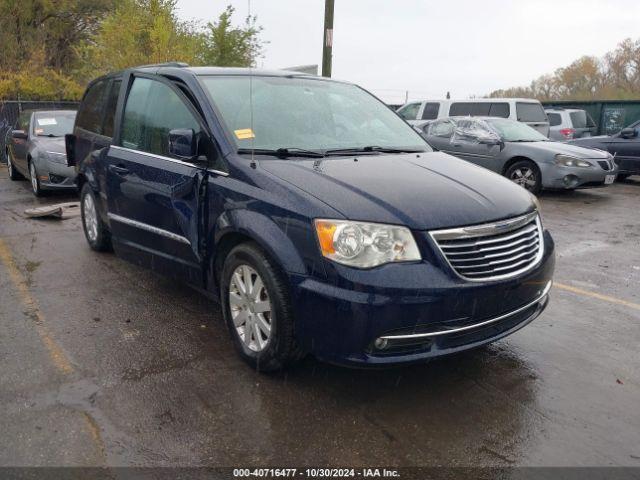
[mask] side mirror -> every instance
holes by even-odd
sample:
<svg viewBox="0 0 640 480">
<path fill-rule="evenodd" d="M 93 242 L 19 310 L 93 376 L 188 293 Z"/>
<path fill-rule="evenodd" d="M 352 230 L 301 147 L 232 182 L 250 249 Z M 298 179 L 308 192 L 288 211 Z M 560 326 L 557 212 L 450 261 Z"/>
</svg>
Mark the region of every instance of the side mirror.
<svg viewBox="0 0 640 480">
<path fill-rule="evenodd" d="M 169 146 L 169 153 L 179 158 L 189 160 L 193 160 L 197 154 L 197 139 L 193 129 L 175 129 L 170 131 L 168 136 Z"/>
<path fill-rule="evenodd" d="M 624 128 L 620 133 L 620 137 L 623 138 L 627 139 L 634 138 L 637 136 L 635 129 L 631 128 Z"/>
<path fill-rule="evenodd" d="M 76 164 L 75 152 L 76 136 L 73 134 L 65 134 L 65 144 L 66 152 L 67 166 L 75 166 Z"/>
<path fill-rule="evenodd" d="M 12 137 L 13 139 L 17 139 L 26 140 L 28 137 L 28 133 L 23 130 L 13 130 L 12 133 Z"/>
</svg>

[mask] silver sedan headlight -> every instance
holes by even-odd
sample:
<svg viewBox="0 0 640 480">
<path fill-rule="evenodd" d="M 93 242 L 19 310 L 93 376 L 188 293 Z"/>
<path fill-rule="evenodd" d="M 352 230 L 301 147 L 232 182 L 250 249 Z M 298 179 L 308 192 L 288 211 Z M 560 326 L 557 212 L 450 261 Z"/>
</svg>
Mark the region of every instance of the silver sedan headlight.
<svg viewBox="0 0 640 480">
<path fill-rule="evenodd" d="M 571 167 L 575 167 L 590 168 L 594 166 L 590 162 L 571 156 L 563 154 L 557 154 L 555 157 L 555 163 L 560 166 Z"/>
<path fill-rule="evenodd" d="M 66 163 L 66 155 L 67 154 L 58 152 L 46 151 L 45 154 L 48 159 L 49 160 L 55 163 L 67 164 Z"/>
<path fill-rule="evenodd" d="M 413 236 L 408 228 L 390 225 L 339 220 L 317 219 L 314 224 L 322 255 L 338 263 L 357 268 L 369 268 L 388 263 L 414 261 L 421 261 L 421 256 Z"/>
</svg>

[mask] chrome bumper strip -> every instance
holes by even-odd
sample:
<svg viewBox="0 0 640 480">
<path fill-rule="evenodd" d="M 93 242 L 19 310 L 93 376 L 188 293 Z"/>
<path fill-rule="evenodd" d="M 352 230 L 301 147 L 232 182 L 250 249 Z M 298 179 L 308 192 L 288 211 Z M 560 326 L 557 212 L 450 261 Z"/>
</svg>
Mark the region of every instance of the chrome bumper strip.
<svg viewBox="0 0 640 480">
<path fill-rule="evenodd" d="M 519 313 L 542 301 L 548 294 L 552 286 L 552 281 L 549 281 L 542 292 L 541 295 L 531 302 L 515 310 L 497 317 L 478 323 L 448 330 L 439 331 L 435 332 L 420 334 L 395 335 L 383 336 L 379 338 L 389 340 L 418 339 L 421 338 L 426 338 L 456 333 L 477 328 L 494 323 Z"/>
</svg>

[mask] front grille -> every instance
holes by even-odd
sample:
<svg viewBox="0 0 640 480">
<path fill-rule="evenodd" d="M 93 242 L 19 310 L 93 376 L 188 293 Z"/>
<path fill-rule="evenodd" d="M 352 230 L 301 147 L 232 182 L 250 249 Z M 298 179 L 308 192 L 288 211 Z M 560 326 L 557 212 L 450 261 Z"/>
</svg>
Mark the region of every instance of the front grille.
<svg viewBox="0 0 640 480">
<path fill-rule="evenodd" d="M 601 167 L 603 170 L 608 171 L 612 169 L 612 165 L 607 161 L 598 161 L 598 163 Z"/>
<path fill-rule="evenodd" d="M 483 281 L 504 279 L 516 276 L 531 269 L 540 262 L 543 254 L 543 239 L 542 228 L 537 211 L 527 215 L 489 224 L 434 231 L 430 234 L 451 267 L 459 277 L 471 281 Z"/>
</svg>

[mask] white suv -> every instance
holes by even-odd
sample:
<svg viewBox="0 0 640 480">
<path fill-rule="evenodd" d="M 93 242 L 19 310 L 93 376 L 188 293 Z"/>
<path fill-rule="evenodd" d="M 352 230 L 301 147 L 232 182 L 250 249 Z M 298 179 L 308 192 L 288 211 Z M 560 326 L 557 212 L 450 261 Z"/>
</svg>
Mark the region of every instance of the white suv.
<svg viewBox="0 0 640 480">
<path fill-rule="evenodd" d="M 597 126 L 591 117 L 585 110 L 579 109 L 567 109 L 559 107 L 555 107 L 545 109 L 550 123 L 550 131 L 549 138 L 553 140 L 563 141 L 594 136 L 597 132 Z"/>
<path fill-rule="evenodd" d="M 398 109 L 397 113 L 411 124 L 419 127 L 431 120 L 445 118 L 452 116 L 467 116 L 500 117 L 522 122 L 527 124 L 546 136 L 549 136 L 549 121 L 540 101 L 533 99 L 503 98 L 483 98 L 479 99 L 459 100 L 427 100 L 410 102 Z"/>
</svg>

